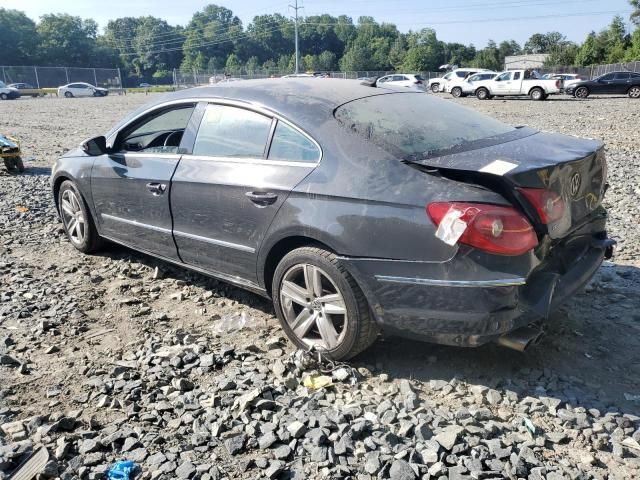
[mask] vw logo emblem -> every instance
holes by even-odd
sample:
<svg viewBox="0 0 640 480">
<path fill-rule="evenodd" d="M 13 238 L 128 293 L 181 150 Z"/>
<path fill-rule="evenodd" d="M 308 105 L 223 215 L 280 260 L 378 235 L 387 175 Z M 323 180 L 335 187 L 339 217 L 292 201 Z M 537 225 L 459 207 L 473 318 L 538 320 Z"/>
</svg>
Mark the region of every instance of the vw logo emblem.
<svg viewBox="0 0 640 480">
<path fill-rule="evenodd" d="M 572 175 L 570 182 L 570 193 L 572 197 L 574 197 L 578 194 L 581 184 L 581 177 L 580 173 L 576 172 Z"/>
</svg>

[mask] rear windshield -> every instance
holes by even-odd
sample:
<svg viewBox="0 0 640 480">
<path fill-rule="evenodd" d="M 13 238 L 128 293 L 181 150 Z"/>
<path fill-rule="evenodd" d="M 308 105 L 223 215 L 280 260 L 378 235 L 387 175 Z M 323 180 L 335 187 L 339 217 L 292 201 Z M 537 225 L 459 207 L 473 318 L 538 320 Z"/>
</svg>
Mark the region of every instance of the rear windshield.
<svg viewBox="0 0 640 480">
<path fill-rule="evenodd" d="M 393 154 L 402 158 L 414 158 L 427 157 L 439 151 L 455 149 L 479 140 L 512 132 L 515 128 L 449 101 L 435 98 L 425 93 L 410 92 L 379 95 L 358 99 L 343 105 L 336 110 L 335 116 L 345 127 Z"/>
</svg>

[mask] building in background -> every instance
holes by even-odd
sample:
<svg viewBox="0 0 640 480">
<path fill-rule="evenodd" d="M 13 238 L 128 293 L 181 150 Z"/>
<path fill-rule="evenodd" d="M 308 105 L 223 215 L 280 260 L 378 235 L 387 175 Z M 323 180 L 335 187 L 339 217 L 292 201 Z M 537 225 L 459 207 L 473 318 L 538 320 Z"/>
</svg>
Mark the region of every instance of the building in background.
<svg viewBox="0 0 640 480">
<path fill-rule="evenodd" d="M 545 61 L 549 56 L 549 54 L 524 54 L 526 55 L 505 56 L 505 70 L 516 69 L 541 69 L 543 66 Z"/>
</svg>

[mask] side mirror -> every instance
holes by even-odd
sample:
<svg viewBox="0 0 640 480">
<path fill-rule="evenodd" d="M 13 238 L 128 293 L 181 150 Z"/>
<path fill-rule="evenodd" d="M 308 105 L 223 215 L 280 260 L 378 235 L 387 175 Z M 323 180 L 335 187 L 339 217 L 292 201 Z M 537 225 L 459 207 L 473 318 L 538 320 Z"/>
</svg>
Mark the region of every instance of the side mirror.
<svg viewBox="0 0 640 480">
<path fill-rule="evenodd" d="M 494 80 L 498 82 L 501 81 L 501 78 L 495 78 Z"/>
<path fill-rule="evenodd" d="M 106 138 L 103 136 L 98 136 L 84 141 L 81 145 L 82 150 L 89 156 L 97 156 L 102 155 L 108 153 L 106 142 Z"/>
</svg>

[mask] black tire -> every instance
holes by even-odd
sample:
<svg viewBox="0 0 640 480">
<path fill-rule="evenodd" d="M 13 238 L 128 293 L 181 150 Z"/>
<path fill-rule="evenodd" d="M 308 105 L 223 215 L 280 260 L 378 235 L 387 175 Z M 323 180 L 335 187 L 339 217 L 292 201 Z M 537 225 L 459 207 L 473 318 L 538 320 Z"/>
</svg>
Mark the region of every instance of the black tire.
<svg viewBox="0 0 640 480">
<path fill-rule="evenodd" d="M 78 250 L 84 253 L 91 253 L 99 250 L 102 246 L 104 242 L 98 233 L 93 219 L 84 198 L 75 184 L 69 180 L 65 180 L 61 185 L 58 194 L 58 207 L 65 232 L 71 244 Z M 69 224 L 63 211 L 63 198 L 66 191 L 71 191 L 77 198 L 84 220 L 84 233 L 82 241 L 75 241 L 69 231 Z"/>
<path fill-rule="evenodd" d="M 19 157 L 14 157 L 14 165 L 17 170 L 19 173 L 23 173 L 25 170 L 24 164 L 22 158 L 18 156 Z"/>
<path fill-rule="evenodd" d="M 287 273 L 302 265 L 311 265 L 322 270 L 336 286 L 343 299 L 348 320 L 343 327 L 345 329 L 343 338 L 333 349 L 323 350 L 323 356 L 335 360 L 349 359 L 368 348 L 375 340 L 379 332 L 378 326 L 373 318 L 368 304 L 363 293 L 353 278 L 339 263 L 336 255 L 323 249 L 315 247 L 302 247 L 292 251 L 283 257 L 275 270 L 272 285 L 272 297 L 274 306 L 281 325 L 288 338 L 299 348 L 307 350 L 309 346 L 294 333 L 287 320 L 284 312 L 280 294 L 284 277 Z"/>
<path fill-rule="evenodd" d="M 529 93 L 530 98 L 535 101 L 541 101 L 545 99 L 545 93 L 543 89 L 541 88 L 536 87 L 532 89 L 531 89 Z"/>
<path fill-rule="evenodd" d="M 485 88 L 480 88 L 476 90 L 476 95 L 477 99 L 482 100 L 486 100 L 491 98 L 489 91 Z"/>
<path fill-rule="evenodd" d="M 67 98 L 73 98 L 74 96 L 72 92 L 67 91 L 67 92 L 64 93 L 64 96 Z"/>
<path fill-rule="evenodd" d="M 433 84 L 432 84 L 430 88 L 431 88 L 432 93 L 438 93 L 439 91 L 440 84 L 439 83 L 435 83 Z"/>
<path fill-rule="evenodd" d="M 6 93 L 1 93 L 0 95 L 0 99 L 4 100 L 8 100 L 9 97 L 8 96 Z"/>
<path fill-rule="evenodd" d="M 456 98 L 459 98 L 463 96 L 463 93 L 461 87 L 453 87 L 451 91 L 451 95 Z"/>
<path fill-rule="evenodd" d="M 576 88 L 574 92 L 574 97 L 577 98 L 586 99 L 589 95 L 590 93 L 587 87 L 583 86 Z"/>
<path fill-rule="evenodd" d="M 630 87 L 628 91 L 628 95 L 630 98 L 639 99 L 640 99 L 640 85 L 637 85 Z"/>
</svg>

